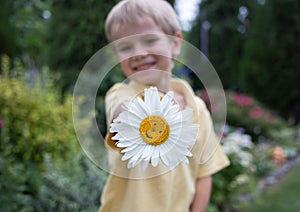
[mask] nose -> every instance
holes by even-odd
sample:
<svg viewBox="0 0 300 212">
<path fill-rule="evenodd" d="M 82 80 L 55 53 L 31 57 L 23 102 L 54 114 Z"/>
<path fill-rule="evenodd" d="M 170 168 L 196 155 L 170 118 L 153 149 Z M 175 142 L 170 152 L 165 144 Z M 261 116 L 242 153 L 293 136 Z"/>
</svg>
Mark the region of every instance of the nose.
<svg viewBox="0 0 300 212">
<path fill-rule="evenodd" d="M 136 45 L 135 46 L 133 54 L 133 58 L 134 60 L 138 60 L 142 59 L 148 54 L 147 49 L 142 46 L 143 45 L 138 44 Z"/>
</svg>

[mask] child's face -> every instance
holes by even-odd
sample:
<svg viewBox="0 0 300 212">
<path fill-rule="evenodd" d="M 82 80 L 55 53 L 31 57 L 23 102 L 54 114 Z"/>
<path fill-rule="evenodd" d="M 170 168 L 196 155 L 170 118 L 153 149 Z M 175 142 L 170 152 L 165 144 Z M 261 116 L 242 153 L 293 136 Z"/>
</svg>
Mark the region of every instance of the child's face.
<svg viewBox="0 0 300 212">
<path fill-rule="evenodd" d="M 172 39 L 163 32 L 161 28 L 156 25 L 152 19 L 148 19 L 143 24 L 122 26 L 114 32 L 115 37 L 120 40 L 115 42 L 115 49 L 120 61 L 123 72 L 126 76 L 143 84 L 157 86 L 161 84 L 165 77 L 170 77 L 173 64 L 173 58 L 180 52 L 181 38 L 181 34 L 176 35 L 176 39 Z"/>
</svg>

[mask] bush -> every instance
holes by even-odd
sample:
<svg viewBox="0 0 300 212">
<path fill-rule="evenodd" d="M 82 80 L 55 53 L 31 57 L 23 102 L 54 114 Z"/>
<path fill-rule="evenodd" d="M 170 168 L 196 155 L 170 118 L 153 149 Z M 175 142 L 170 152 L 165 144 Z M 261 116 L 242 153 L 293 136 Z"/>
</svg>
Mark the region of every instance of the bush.
<svg viewBox="0 0 300 212">
<path fill-rule="evenodd" d="M 244 195 L 247 196 L 254 195 L 256 186 L 257 185 L 255 176 L 256 168 L 254 163 L 254 159 L 252 154 L 254 150 L 254 145 L 249 135 L 243 134 L 240 130 L 236 130 L 229 133 L 222 139 L 222 146 L 223 150 L 227 155 L 231 162 L 230 166 L 217 173 L 213 177 L 213 190 L 211 200 L 211 206 L 213 205 L 221 211 L 229 211 L 234 210 L 234 202 L 239 200 L 237 199 Z"/>
<path fill-rule="evenodd" d="M 67 98 L 61 105 L 61 98 L 51 84 L 42 84 L 43 80 L 34 85 L 27 84 L 22 77 L 14 78 L 6 74 L 0 77 L 0 116 L 2 120 L 1 145 L 0 149 L 3 156 L 14 156 L 14 160 L 24 162 L 41 162 L 43 159 L 43 154 L 48 153 L 55 158 L 69 158 L 76 145 L 76 137 L 73 129 L 71 109 L 71 98 Z M 9 72 L 13 73 L 13 69 Z"/>
<path fill-rule="evenodd" d="M 71 97 L 67 95 L 63 98 L 53 84 L 50 75 L 46 73 L 42 73 L 34 83 L 29 83 L 24 74 L 22 66 L 16 65 L 12 70 L 8 57 L 2 57 L 2 69 L 3 73 L 0 77 L 0 195 L 0 211 L 60 211 L 94 209 L 99 207 L 99 201 L 101 189 L 106 176 L 103 172 L 97 171 L 95 166 L 90 163 L 82 154 L 73 128 L 72 116 Z"/>
<path fill-rule="evenodd" d="M 261 103 L 254 98 L 245 94 L 230 91 L 226 91 L 227 111 L 227 124 L 239 128 L 243 128 L 245 131 L 245 133 L 251 135 L 254 142 L 265 141 L 265 140 L 278 142 L 285 143 L 289 141 L 293 141 L 295 137 L 295 129 L 290 125 L 274 111 L 272 111 L 267 108 Z M 200 95 L 209 106 L 210 102 L 205 90 L 200 91 Z"/>
<path fill-rule="evenodd" d="M 269 110 L 266 109 L 263 105 L 253 98 L 244 94 L 237 93 L 233 92 L 228 92 L 227 95 L 228 115 L 227 117 L 229 125 L 243 127 L 246 131 L 246 132 L 250 134 L 256 138 L 255 140 L 259 139 L 259 137 L 269 138 L 270 139 L 277 140 L 278 138 L 271 132 L 274 130 L 280 130 L 288 127 L 287 123 L 277 115 Z"/>
</svg>

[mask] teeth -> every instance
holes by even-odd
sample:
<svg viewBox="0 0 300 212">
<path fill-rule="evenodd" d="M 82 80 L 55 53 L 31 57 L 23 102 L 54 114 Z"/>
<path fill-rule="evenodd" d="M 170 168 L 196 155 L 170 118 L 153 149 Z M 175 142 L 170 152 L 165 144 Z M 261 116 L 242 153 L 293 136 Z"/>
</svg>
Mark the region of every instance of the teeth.
<svg viewBox="0 0 300 212">
<path fill-rule="evenodd" d="M 152 67 L 152 64 L 147 64 L 139 66 L 138 66 L 134 69 L 139 70 L 144 70 L 148 69 Z"/>
</svg>

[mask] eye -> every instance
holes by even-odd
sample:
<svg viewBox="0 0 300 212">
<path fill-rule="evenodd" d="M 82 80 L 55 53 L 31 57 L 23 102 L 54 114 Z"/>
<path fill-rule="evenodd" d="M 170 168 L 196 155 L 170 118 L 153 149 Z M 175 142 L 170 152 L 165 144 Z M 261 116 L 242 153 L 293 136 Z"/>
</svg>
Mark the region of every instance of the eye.
<svg viewBox="0 0 300 212">
<path fill-rule="evenodd" d="M 124 53 L 128 52 L 133 48 L 131 43 L 129 42 L 120 42 L 116 44 L 115 49 L 117 52 Z"/>
<path fill-rule="evenodd" d="M 129 45 L 126 45 L 118 47 L 118 51 L 123 52 L 127 52 L 131 50 L 132 48 L 133 47 Z"/>
<path fill-rule="evenodd" d="M 158 39 L 156 38 L 149 38 L 145 39 L 144 43 L 148 45 L 152 45 L 155 44 Z"/>
</svg>

